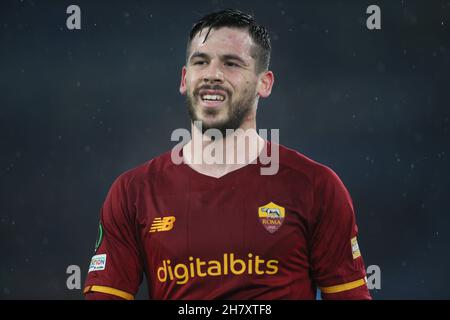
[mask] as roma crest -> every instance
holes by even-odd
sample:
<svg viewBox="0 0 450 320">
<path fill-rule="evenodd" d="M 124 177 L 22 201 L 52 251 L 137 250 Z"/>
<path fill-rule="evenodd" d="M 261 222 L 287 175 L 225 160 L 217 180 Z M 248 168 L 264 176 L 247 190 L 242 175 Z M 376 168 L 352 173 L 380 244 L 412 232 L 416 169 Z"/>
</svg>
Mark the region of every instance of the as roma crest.
<svg viewBox="0 0 450 320">
<path fill-rule="evenodd" d="M 285 208 L 279 206 L 272 202 L 271 202 L 263 206 L 258 208 L 258 216 L 263 226 L 268 232 L 273 233 L 279 229 L 283 223 L 285 216 Z"/>
</svg>

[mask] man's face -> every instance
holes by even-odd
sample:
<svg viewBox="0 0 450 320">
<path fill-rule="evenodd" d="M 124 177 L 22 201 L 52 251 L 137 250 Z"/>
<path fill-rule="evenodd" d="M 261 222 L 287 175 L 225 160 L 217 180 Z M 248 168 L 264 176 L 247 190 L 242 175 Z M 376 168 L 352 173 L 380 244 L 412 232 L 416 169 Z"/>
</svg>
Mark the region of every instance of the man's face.
<svg viewBox="0 0 450 320">
<path fill-rule="evenodd" d="M 224 27 L 211 30 L 206 41 L 204 41 L 208 28 L 204 29 L 195 36 L 191 43 L 187 65 L 183 68 L 180 92 L 187 96 L 188 110 L 192 121 L 201 120 L 203 129 L 216 128 L 223 132 L 227 129 L 238 129 L 245 119 L 256 106 L 258 94 L 258 76 L 255 71 L 256 61 L 251 55 L 254 44 L 247 30 Z"/>
</svg>

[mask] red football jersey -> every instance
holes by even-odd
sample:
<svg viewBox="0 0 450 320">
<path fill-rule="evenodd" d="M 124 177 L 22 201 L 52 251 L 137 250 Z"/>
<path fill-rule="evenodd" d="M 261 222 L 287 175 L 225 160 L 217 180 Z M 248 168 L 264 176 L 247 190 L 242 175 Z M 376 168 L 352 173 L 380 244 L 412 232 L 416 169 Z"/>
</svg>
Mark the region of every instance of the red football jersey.
<svg viewBox="0 0 450 320">
<path fill-rule="evenodd" d="M 99 236 L 96 253 L 91 262 L 84 293 L 100 293 L 131 300 L 139 289 L 144 271 L 148 282 L 149 297 L 153 299 L 315 299 L 317 286 L 321 289 L 323 298 L 342 298 L 371 299 L 366 284 L 365 267 L 356 241 L 357 229 L 351 198 L 338 176 L 329 168 L 283 146 L 279 146 L 279 171 L 274 175 L 260 175 L 261 163 L 251 164 L 217 178 L 200 174 L 186 164 L 174 165 L 169 152 L 121 175 L 112 185 L 101 211 Z M 270 141 L 265 147 L 270 151 Z"/>
</svg>

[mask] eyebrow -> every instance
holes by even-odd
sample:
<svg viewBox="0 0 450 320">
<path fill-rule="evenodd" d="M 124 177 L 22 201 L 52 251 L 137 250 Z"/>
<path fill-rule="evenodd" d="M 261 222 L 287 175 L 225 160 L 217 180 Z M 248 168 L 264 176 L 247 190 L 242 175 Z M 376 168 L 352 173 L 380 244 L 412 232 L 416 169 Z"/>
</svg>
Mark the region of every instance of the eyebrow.
<svg viewBox="0 0 450 320">
<path fill-rule="evenodd" d="M 242 64 L 246 66 L 248 65 L 242 58 L 237 55 L 233 54 L 226 54 L 221 57 L 222 60 L 236 60 L 240 62 Z"/>
<path fill-rule="evenodd" d="M 206 59 L 210 56 L 205 53 L 200 52 L 196 51 L 198 52 L 194 52 L 191 56 L 189 60 L 191 60 L 195 58 L 202 58 Z"/>
<path fill-rule="evenodd" d="M 221 55 L 220 58 L 222 61 L 231 60 L 235 60 L 246 66 L 248 66 L 248 63 L 242 59 L 242 58 L 237 55 L 233 54 L 224 54 L 226 55 Z M 198 51 L 192 54 L 189 60 L 192 60 L 196 58 L 210 59 L 210 56 L 207 54 L 202 52 L 198 52 Z"/>
</svg>

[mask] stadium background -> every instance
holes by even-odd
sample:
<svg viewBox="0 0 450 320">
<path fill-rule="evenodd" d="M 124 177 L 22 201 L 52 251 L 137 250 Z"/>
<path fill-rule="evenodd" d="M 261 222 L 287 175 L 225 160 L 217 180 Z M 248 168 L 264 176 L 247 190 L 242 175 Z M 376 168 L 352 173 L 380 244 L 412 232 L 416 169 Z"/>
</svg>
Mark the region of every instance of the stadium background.
<svg viewBox="0 0 450 320">
<path fill-rule="evenodd" d="M 272 96 L 259 104 L 258 121 L 259 128 L 279 128 L 281 143 L 333 168 L 345 183 L 354 201 L 360 233 L 359 242 L 367 265 L 378 265 L 381 269 L 381 290 L 371 290 L 376 299 L 450 299 L 448 274 L 449 260 L 450 139 L 449 134 L 450 1 L 197 1 L 176 2 L 126 1 L 1 1 L 0 8 L 0 298 L 5 299 L 81 299 L 81 291 L 66 289 L 67 265 L 80 265 L 84 281 L 95 241 L 100 207 L 113 180 L 121 173 L 171 148 L 170 134 L 174 129 L 189 126 L 184 100 L 178 93 L 180 70 L 184 62 L 186 38 L 193 22 L 208 11 L 229 7 L 240 8 L 254 13 L 258 21 L 271 29 L 273 47 L 272 68 L 277 78 Z M 380 5 L 382 14 L 382 31 L 369 31 L 366 27 L 366 8 L 372 4 Z M 82 30 L 69 32 L 66 27 L 66 7 L 76 3 L 81 7 Z M 143 287 L 138 298 L 146 298 Z"/>
</svg>

